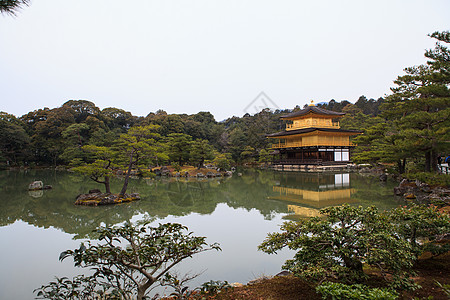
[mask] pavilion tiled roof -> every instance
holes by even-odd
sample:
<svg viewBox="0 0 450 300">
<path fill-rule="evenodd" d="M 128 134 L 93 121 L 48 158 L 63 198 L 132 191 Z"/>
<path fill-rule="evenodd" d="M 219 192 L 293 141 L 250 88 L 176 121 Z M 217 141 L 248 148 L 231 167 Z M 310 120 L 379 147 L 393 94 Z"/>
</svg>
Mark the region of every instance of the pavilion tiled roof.
<svg viewBox="0 0 450 300">
<path fill-rule="evenodd" d="M 279 117 L 282 118 L 291 118 L 299 116 L 305 115 L 311 112 L 312 113 L 320 114 L 325 115 L 332 115 L 341 116 L 345 115 L 345 113 L 332 111 L 328 110 L 315 106 L 307 106 L 306 108 L 299 111 L 293 112 L 286 115 Z"/>
</svg>

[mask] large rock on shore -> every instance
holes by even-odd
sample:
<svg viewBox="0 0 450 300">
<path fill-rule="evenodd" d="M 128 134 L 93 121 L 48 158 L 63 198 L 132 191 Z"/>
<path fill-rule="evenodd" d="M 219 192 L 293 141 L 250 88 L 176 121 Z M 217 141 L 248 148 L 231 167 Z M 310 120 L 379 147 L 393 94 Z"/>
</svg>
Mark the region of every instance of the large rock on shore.
<svg viewBox="0 0 450 300">
<path fill-rule="evenodd" d="M 140 197 L 138 193 L 126 194 L 122 197 L 117 194 L 112 194 L 97 192 L 93 192 L 95 193 L 81 194 L 77 196 L 75 204 L 78 205 L 96 206 L 103 205 L 108 205 L 117 204 L 135 201 L 140 200 Z"/>
<path fill-rule="evenodd" d="M 400 196 L 402 196 L 407 193 L 412 193 L 415 191 L 416 187 L 416 185 L 412 183 L 410 183 L 407 179 L 403 179 L 400 183 L 398 187 L 394 187 L 394 191 L 395 195 Z"/>
</svg>

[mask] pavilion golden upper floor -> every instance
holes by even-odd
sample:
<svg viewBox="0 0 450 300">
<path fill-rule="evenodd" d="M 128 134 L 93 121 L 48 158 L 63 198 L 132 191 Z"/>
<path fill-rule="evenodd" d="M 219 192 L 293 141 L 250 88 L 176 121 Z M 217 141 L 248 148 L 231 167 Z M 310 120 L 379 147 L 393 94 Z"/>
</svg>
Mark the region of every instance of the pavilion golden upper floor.
<svg viewBox="0 0 450 300">
<path fill-rule="evenodd" d="M 282 116 L 281 119 L 288 122 L 284 131 L 267 135 L 267 137 L 274 140 L 274 143 L 270 146 L 274 149 L 322 146 L 330 146 L 347 147 L 354 146 L 349 137 L 358 134 L 361 132 L 350 130 L 344 130 L 340 128 L 339 119 L 343 117 L 346 113 L 331 111 L 317 107 L 312 103 L 304 109 Z"/>
</svg>

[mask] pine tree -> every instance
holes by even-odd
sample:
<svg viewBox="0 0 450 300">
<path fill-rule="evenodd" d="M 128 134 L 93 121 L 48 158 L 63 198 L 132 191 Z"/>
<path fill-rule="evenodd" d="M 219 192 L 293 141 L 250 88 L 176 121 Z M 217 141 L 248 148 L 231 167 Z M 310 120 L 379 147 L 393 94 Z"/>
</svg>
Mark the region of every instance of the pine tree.
<svg viewBox="0 0 450 300">
<path fill-rule="evenodd" d="M 434 49 L 426 51 L 425 55 L 429 60 L 426 65 L 422 65 L 406 68 L 405 75 L 400 76 L 393 82 L 397 85 L 391 89 L 393 93 L 386 98 L 386 102 L 382 106 L 382 115 L 387 121 L 386 131 L 380 136 L 367 137 L 366 142 L 371 140 L 369 152 L 361 153 L 359 157 L 363 159 L 371 156 L 378 157 L 382 160 L 395 159 L 399 165 L 399 171 L 402 172 L 407 159 L 419 157 L 424 161 L 424 171 L 437 170 L 437 157 L 449 147 L 450 131 L 450 51 L 444 44 L 450 43 L 450 32 L 436 33 L 429 35 L 438 40 Z M 364 143 L 364 137 L 358 141 Z"/>
</svg>

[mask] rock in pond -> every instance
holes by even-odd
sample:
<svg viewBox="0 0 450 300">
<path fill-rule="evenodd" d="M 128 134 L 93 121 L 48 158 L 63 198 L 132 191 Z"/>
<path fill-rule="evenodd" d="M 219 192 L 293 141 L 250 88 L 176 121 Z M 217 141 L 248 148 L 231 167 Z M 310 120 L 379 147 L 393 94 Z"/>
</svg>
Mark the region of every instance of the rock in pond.
<svg viewBox="0 0 450 300">
<path fill-rule="evenodd" d="M 120 198 L 118 194 L 98 193 L 91 193 L 87 194 L 81 194 L 77 196 L 75 204 L 78 205 L 94 206 L 118 204 L 140 200 L 140 197 L 138 193 L 126 194 Z"/>
<path fill-rule="evenodd" d="M 32 191 L 35 190 L 42 190 L 43 188 L 43 182 L 41 181 L 35 181 L 33 182 L 29 185 L 28 190 Z"/>
<path fill-rule="evenodd" d="M 42 181 L 34 181 L 29 185 L 28 190 L 31 191 L 43 190 L 52 189 L 52 186 L 50 185 L 46 185 L 44 186 Z"/>
</svg>

